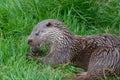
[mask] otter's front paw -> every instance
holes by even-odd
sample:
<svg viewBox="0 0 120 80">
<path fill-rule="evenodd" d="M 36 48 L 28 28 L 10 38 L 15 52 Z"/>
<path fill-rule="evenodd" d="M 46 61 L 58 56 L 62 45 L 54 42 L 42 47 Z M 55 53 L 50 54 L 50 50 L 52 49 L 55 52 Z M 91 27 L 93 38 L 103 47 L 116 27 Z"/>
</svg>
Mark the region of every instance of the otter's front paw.
<svg viewBox="0 0 120 80">
<path fill-rule="evenodd" d="M 29 53 L 26 55 L 27 59 L 31 59 L 36 58 L 41 56 L 40 53 Z"/>
</svg>

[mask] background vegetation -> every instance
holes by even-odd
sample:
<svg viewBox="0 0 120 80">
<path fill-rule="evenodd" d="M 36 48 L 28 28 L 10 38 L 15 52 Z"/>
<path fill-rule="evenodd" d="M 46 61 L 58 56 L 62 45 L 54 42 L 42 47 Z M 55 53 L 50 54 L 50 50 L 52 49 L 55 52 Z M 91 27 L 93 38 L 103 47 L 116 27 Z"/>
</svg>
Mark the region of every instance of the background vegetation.
<svg viewBox="0 0 120 80">
<path fill-rule="evenodd" d="M 66 65 L 68 64 L 62 65 L 60 65 L 55 69 L 49 66 L 45 66 L 44 64 L 38 64 L 34 61 L 30 61 L 26 60 L 26 54 L 29 53 L 29 48 L 26 41 L 27 36 L 29 35 L 33 27 L 40 21 L 44 19 L 51 18 L 57 19 L 64 22 L 73 33 L 81 35 L 88 35 L 106 33 L 110 33 L 115 34 L 119 36 L 120 34 L 120 0 L 0 0 L 0 80 L 64 80 L 75 77 L 75 76 L 74 72 L 79 70 L 79 69 L 72 66 Z M 114 79 L 112 80 L 116 80 L 118 79 Z"/>
</svg>

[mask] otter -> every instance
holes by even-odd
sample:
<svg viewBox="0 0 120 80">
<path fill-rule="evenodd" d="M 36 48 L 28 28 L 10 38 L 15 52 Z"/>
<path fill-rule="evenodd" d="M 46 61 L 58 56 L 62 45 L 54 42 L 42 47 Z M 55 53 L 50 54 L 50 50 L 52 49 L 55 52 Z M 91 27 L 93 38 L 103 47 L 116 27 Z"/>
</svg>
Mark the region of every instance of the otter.
<svg viewBox="0 0 120 80">
<path fill-rule="evenodd" d="M 73 34 L 66 26 L 65 24 L 60 21 L 53 19 L 46 19 L 37 24 L 33 29 L 32 33 L 29 35 L 28 39 L 28 43 L 33 54 L 39 53 L 40 52 L 40 48 L 44 45 L 48 45 L 50 49 L 48 55 L 47 55 L 43 57 L 40 56 L 36 58 L 36 60 L 43 63 L 47 65 L 54 65 L 68 63 L 75 66 L 82 67 L 87 71 L 85 72 L 79 72 L 76 77 L 75 80 L 100 80 L 104 75 L 107 76 L 120 76 L 120 39 L 118 36 L 111 34 L 101 34 L 86 36 L 82 36 Z"/>
</svg>

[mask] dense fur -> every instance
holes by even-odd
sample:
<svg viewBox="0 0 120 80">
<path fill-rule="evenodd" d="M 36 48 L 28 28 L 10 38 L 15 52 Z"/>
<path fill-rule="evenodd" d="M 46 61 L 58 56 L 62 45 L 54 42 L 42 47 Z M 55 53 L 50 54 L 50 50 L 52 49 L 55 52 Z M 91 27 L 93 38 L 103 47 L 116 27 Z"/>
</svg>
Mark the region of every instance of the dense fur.
<svg viewBox="0 0 120 80">
<path fill-rule="evenodd" d="M 52 19 L 47 19 L 37 24 L 28 38 L 28 42 L 30 46 L 32 52 L 35 53 L 39 52 L 39 48 L 43 46 L 44 45 L 48 45 L 50 49 L 49 54 L 46 56 L 41 58 L 37 58 L 37 60 L 44 63 L 44 64 L 51 65 L 61 64 L 65 63 L 69 63 L 73 65 L 85 68 L 88 71 L 84 72 L 80 72 L 75 80 L 98 80 L 104 75 L 108 76 L 112 76 L 115 75 L 120 76 L 120 38 L 114 35 L 110 34 L 105 34 L 89 36 L 81 36 L 75 35 L 69 31 L 63 23 L 59 21 Z"/>
</svg>

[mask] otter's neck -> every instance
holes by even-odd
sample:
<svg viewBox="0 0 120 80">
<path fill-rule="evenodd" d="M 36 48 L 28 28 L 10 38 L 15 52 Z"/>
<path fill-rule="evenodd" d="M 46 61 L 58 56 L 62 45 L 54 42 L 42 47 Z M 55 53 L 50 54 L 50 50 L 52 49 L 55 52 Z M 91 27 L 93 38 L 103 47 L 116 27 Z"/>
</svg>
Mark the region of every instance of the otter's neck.
<svg viewBox="0 0 120 80">
<path fill-rule="evenodd" d="M 50 50 L 49 54 L 55 55 L 53 56 L 58 59 L 55 60 L 58 60 L 59 65 L 61 62 L 61 64 L 64 63 L 69 63 L 71 55 L 72 55 L 71 52 L 71 48 L 74 38 L 73 40 L 73 35 L 67 34 L 66 35 L 62 35 L 56 36 L 56 37 L 50 46 Z"/>
</svg>

